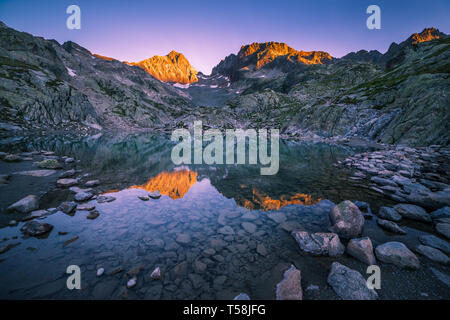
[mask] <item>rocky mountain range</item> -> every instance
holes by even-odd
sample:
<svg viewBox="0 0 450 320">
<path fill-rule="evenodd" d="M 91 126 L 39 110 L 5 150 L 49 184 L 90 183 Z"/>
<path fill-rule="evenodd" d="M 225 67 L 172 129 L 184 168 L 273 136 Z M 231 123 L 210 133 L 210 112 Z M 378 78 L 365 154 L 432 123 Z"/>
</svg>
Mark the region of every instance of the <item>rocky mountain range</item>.
<svg viewBox="0 0 450 320">
<path fill-rule="evenodd" d="M 281 42 L 255 43 L 241 47 L 237 55 L 229 55 L 214 68 L 211 75 L 198 74 L 184 56 L 174 51 L 163 57 L 155 57 L 136 63 L 124 63 L 111 58 L 96 55 L 72 42 L 61 44 L 12 29 L 0 23 L 0 132 L 6 134 L 19 130 L 48 130 L 75 127 L 82 130 L 148 130 L 169 132 L 177 127 L 191 127 L 194 120 L 202 120 L 206 126 L 221 128 L 245 128 L 276 127 L 282 130 L 283 137 L 295 139 L 342 139 L 357 137 L 386 143 L 414 145 L 449 144 L 450 102 L 449 94 L 450 82 L 450 41 L 448 36 L 430 27 L 398 44 L 393 42 L 386 53 L 362 50 L 337 59 L 322 51 L 305 52 L 296 50 Z"/>
</svg>

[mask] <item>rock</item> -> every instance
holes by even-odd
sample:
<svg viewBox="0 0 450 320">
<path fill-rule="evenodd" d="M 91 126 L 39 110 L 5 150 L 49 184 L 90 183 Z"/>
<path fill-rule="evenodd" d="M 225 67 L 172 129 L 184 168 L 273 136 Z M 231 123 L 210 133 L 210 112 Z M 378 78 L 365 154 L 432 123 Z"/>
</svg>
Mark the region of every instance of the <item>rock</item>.
<svg viewBox="0 0 450 320">
<path fill-rule="evenodd" d="M 251 212 L 247 212 L 243 215 L 242 215 L 241 219 L 244 220 L 250 220 L 248 221 L 256 220 L 258 217 L 255 213 Z"/>
<path fill-rule="evenodd" d="M 39 208 L 39 204 L 38 197 L 34 195 L 30 195 L 26 197 L 9 206 L 7 209 L 7 212 L 12 212 L 27 213 L 38 209 Z"/>
<path fill-rule="evenodd" d="M 99 268 L 96 273 L 96 276 L 99 277 L 103 275 L 105 270 L 103 269 L 105 268 Z"/>
<path fill-rule="evenodd" d="M 67 158 L 66 158 L 64 162 L 67 164 L 73 163 L 75 161 L 74 158 L 69 158 L 71 157 Z"/>
<path fill-rule="evenodd" d="M 155 191 L 153 192 L 149 192 L 149 194 L 148 194 L 150 198 L 154 199 L 158 199 L 162 196 L 161 195 L 159 191 Z"/>
<path fill-rule="evenodd" d="M 278 224 L 282 223 L 287 220 L 286 215 L 284 213 L 280 212 L 271 212 L 267 214 L 267 217 L 273 221 Z"/>
<path fill-rule="evenodd" d="M 92 220 L 96 219 L 99 215 L 99 212 L 97 210 L 94 210 L 90 211 L 86 218 Z"/>
<path fill-rule="evenodd" d="M 431 260 L 439 263 L 445 265 L 450 265 L 450 258 L 439 250 L 432 247 L 423 245 L 419 245 L 418 247 L 417 245 L 416 251 Z"/>
<path fill-rule="evenodd" d="M 450 239 L 450 223 L 437 223 L 435 226 L 436 232 L 441 235 L 447 238 L 448 239 Z"/>
<path fill-rule="evenodd" d="M 233 298 L 233 300 L 251 300 L 249 296 L 245 293 L 239 293 L 238 295 Z"/>
<path fill-rule="evenodd" d="M 263 256 L 266 256 L 268 254 L 267 250 L 264 245 L 264 244 L 261 243 L 257 245 L 256 249 L 257 253 L 258 253 Z"/>
<path fill-rule="evenodd" d="M 398 187 L 398 184 L 393 181 L 389 179 L 381 178 L 382 177 L 373 176 L 372 178 L 371 176 L 371 181 L 372 181 L 379 185 L 383 186 L 387 186 Z"/>
<path fill-rule="evenodd" d="M 79 236 L 76 236 L 64 242 L 63 247 L 65 247 L 71 243 L 79 239 Z"/>
<path fill-rule="evenodd" d="M 301 284 L 301 272 L 293 264 L 289 269 L 285 271 L 283 276 L 283 280 L 277 284 L 276 291 L 276 300 L 302 300 L 303 294 Z"/>
<path fill-rule="evenodd" d="M 90 204 L 81 204 L 76 207 L 76 209 L 79 211 L 90 211 L 95 209 L 95 206 Z"/>
<path fill-rule="evenodd" d="M 298 221 L 289 220 L 280 224 L 279 227 L 289 233 L 293 231 L 294 230 L 299 230 L 303 229 L 303 228 L 300 223 L 296 222 Z"/>
<path fill-rule="evenodd" d="M 2 254 L 19 245 L 21 244 L 19 243 L 11 243 L 3 247 L 0 247 L 0 254 Z"/>
<path fill-rule="evenodd" d="M 183 233 L 185 234 L 179 234 L 176 239 L 176 242 L 183 245 L 186 245 L 191 243 L 191 238 L 189 234 Z"/>
<path fill-rule="evenodd" d="M 25 224 L 20 230 L 25 234 L 31 236 L 40 236 L 49 233 L 53 228 L 53 226 L 49 224 L 45 223 L 41 223 L 37 221 L 32 221 L 25 223 Z"/>
<path fill-rule="evenodd" d="M 98 196 L 100 197 L 96 197 L 98 198 L 96 199 L 98 203 L 106 203 L 111 202 L 116 200 L 116 198 L 112 196 Z"/>
<path fill-rule="evenodd" d="M 18 162 L 22 161 L 22 158 L 20 156 L 12 154 L 9 154 L 5 156 L 4 155 L 3 160 L 6 162 Z"/>
<path fill-rule="evenodd" d="M 354 257 L 364 263 L 368 265 L 376 265 L 376 260 L 373 251 L 373 246 L 371 240 L 367 237 L 363 237 L 365 238 L 351 239 L 347 246 L 346 252 L 350 255 Z"/>
<path fill-rule="evenodd" d="M 430 269 L 436 277 L 438 279 L 448 287 L 450 288 L 450 276 L 441 272 L 434 268 L 430 267 Z"/>
<path fill-rule="evenodd" d="M 151 276 L 150 276 L 152 280 L 160 280 L 162 277 L 160 267 L 156 267 L 151 274 Z"/>
<path fill-rule="evenodd" d="M 441 239 L 433 235 L 424 235 L 419 237 L 419 241 L 423 244 L 440 250 L 446 253 L 446 254 L 450 254 L 450 243 L 447 241 Z"/>
<path fill-rule="evenodd" d="M 37 163 L 37 165 L 39 168 L 48 169 L 61 169 L 62 167 L 62 165 L 55 159 L 46 159 L 42 161 Z"/>
<path fill-rule="evenodd" d="M 393 208 L 383 206 L 383 207 L 380 208 L 378 212 L 378 217 L 383 218 L 381 219 L 389 220 L 397 222 L 401 220 L 402 218 L 402 216 Z"/>
<path fill-rule="evenodd" d="M 85 189 L 74 186 L 72 187 L 70 187 L 69 190 L 74 193 L 87 192 L 92 193 L 93 191 L 93 189 L 91 188 L 85 188 Z"/>
<path fill-rule="evenodd" d="M 357 271 L 349 268 L 343 265 L 338 262 L 333 262 L 331 266 L 331 270 L 328 276 L 327 281 L 339 297 L 345 300 L 374 300 L 378 299 L 378 295 L 375 290 L 371 289 L 367 287 L 366 281 L 361 274 Z"/>
<path fill-rule="evenodd" d="M 10 225 L 8 226 L 15 226 L 19 223 L 15 220 L 10 220 L 8 224 Z"/>
<path fill-rule="evenodd" d="M 406 218 L 408 218 L 414 220 L 425 222 L 431 222 L 431 216 L 422 208 L 418 206 L 410 204 L 399 204 L 394 206 L 394 209 L 401 215 Z"/>
<path fill-rule="evenodd" d="M 76 209 L 77 205 L 75 202 L 64 202 L 58 207 L 58 211 L 59 210 L 66 214 L 70 214 Z"/>
<path fill-rule="evenodd" d="M 246 230 L 247 232 L 252 234 L 253 233 L 255 232 L 257 228 L 255 224 L 248 222 L 244 222 L 242 223 L 241 224 L 242 228 Z"/>
<path fill-rule="evenodd" d="M 149 201 L 150 198 L 147 196 L 138 196 L 139 199 L 143 201 Z"/>
<path fill-rule="evenodd" d="M 402 242 L 388 242 L 381 245 L 377 246 L 375 250 L 376 256 L 379 260 L 386 263 L 390 263 L 398 266 L 402 268 L 418 269 L 420 267 L 420 263 L 418 259 L 415 254 L 408 249 Z"/>
<path fill-rule="evenodd" d="M 69 178 L 75 175 L 76 173 L 75 169 L 71 169 L 71 170 L 66 171 L 60 174 L 59 177 L 61 179 L 65 178 Z"/>
<path fill-rule="evenodd" d="M 433 220 L 436 219 L 450 218 L 450 207 L 446 206 L 432 212 L 430 214 Z"/>
<path fill-rule="evenodd" d="M 192 287 L 195 289 L 201 288 L 204 284 L 204 280 L 203 277 L 197 274 L 193 273 L 192 273 L 188 275 L 188 277 L 192 284 Z"/>
<path fill-rule="evenodd" d="M 229 226 L 225 226 L 218 229 L 219 234 L 220 233 L 226 235 L 231 235 L 235 234 L 234 229 Z"/>
<path fill-rule="evenodd" d="M 368 211 L 370 210 L 370 206 L 367 202 L 359 201 L 354 201 L 353 203 L 361 210 Z"/>
<path fill-rule="evenodd" d="M 87 181 L 85 184 L 85 187 L 95 187 L 99 185 L 100 185 L 100 181 L 98 180 L 89 180 L 91 181 Z"/>
<path fill-rule="evenodd" d="M 74 199 L 79 202 L 87 201 L 93 197 L 93 194 L 88 192 L 80 192 L 76 194 L 75 193 Z"/>
<path fill-rule="evenodd" d="M 362 214 L 357 206 L 350 201 L 346 200 L 337 205 L 333 207 L 329 213 L 329 216 L 333 231 L 339 235 L 345 238 L 353 238 L 357 236 L 362 233 L 363 228 L 365 220 Z"/>
<path fill-rule="evenodd" d="M 382 228 L 393 233 L 400 234 L 407 234 L 407 232 L 397 225 L 395 222 L 387 220 L 379 219 L 377 219 L 377 224 Z"/>
<path fill-rule="evenodd" d="M 302 251 L 315 255 L 324 255 L 335 256 L 343 254 L 345 250 L 345 248 L 341 242 L 338 235 L 334 233 L 317 233 L 311 234 L 305 231 L 300 231 L 292 231 L 291 235 L 294 237 Z"/>
<path fill-rule="evenodd" d="M 127 281 L 127 288 L 132 288 L 136 286 L 137 282 L 137 278 L 135 277 L 131 278 L 131 279 Z"/>
<path fill-rule="evenodd" d="M 204 273 L 206 270 L 207 269 L 207 265 L 204 263 L 198 260 L 196 260 L 193 265 L 194 266 L 194 270 L 198 273 Z"/>
<path fill-rule="evenodd" d="M 79 181 L 78 179 L 67 178 L 63 178 L 65 179 L 60 179 L 56 182 L 59 187 L 71 187 L 76 185 L 80 182 Z"/>
</svg>

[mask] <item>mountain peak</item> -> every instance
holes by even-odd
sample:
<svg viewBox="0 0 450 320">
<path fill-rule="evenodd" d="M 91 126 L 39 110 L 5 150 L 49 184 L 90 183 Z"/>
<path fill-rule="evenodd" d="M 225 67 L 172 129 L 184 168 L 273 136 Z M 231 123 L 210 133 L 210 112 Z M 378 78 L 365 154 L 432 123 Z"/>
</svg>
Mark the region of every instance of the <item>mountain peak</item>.
<svg viewBox="0 0 450 320">
<path fill-rule="evenodd" d="M 132 64 L 139 66 L 158 79 L 164 82 L 170 82 L 186 84 L 191 83 L 198 82 L 197 71 L 191 66 L 189 62 L 183 54 L 173 50 L 165 56 L 158 56 L 156 55 L 151 58 Z"/>
<path fill-rule="evenodd" d="M 430 41 L 435 39 L 439 39 L 441 36 L 441 34 L 439 30 L 433 27 L 429 28 L 425 28 L 421 33 L 415 33 L 411 35 L 410 39 L 411 39 L 413 44 L 417 44 L 423 42 Z"/>
</svg>

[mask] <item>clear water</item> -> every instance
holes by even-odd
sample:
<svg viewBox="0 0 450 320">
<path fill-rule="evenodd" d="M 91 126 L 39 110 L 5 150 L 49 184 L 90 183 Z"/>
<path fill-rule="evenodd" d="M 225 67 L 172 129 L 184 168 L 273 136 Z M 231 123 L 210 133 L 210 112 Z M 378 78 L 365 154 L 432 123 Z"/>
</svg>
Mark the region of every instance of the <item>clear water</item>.
<svg viewBox="0 0 450 320">
<path fill-rule="evenodd" d="M 110 299 L 115 298 L 161 299 L 229 299 L 243 291 L 255 299 L 274 299 L 274 285 L 281 279 L 283 271 L 292 263 L 302 267 L 302 274 L 314 283 L 324 284 L 331 259 L 302 256 L 288 231 L 293 227 L 313 231 L 326 231 L 328 226 L 328 213 L 333 204 L 346 199 L 368 201 L 375 207 L 385 201 L 376 195 L 357 186 L 348 177 L 349 173 L 337 170 L 332 164 L 356 151 L 347 147 L 323 144 L 306 144 L 282 142 L 280 146 L 280 170 L 276 176 L 260 176 L 258 165 L 176 166 L 170 161 L 171 142 L 165 138 L 148 134 L 123 136 L 106 136 L 94 138 L 70 138 L 57 136 L 50 138 L 24 138 L 10 142 L 9 148 L 20 150 L 52 150 L 61 155 L 68 155 L 81 160 L 75 167 L 103 182 L 97 191 L 116 197 L 115 202 L 99 203 L 95 200 L 90 201 L 101 214 L 96 220 L 87 220 L 87 211 L 77 211 L 73 217 L 58 211 L 42 220 L 55 226 L 46 239 L 24 238 L 19 229 L 22 225 L 0 228 L 0 239 L 9 238 L 0 244 L 20 242 L 21 244 L 0 256 L 0 298 Z M 65 268 L 74 264 L 80 266 L 82 273 L 82 290 L 67 290 Z M 49 208 L 57 206 L 61 200 L 61 194 L 69 200 L 74 196 L 66 191 L 53 191 L 44 196 L 44 205 Z M 126 290 L 127 277 L 126 272 L 137 267 L 141 269 L 137 276 L 137 286 Z M 137 198 L 157 189 L 162 193 L 161 198 L 144 201 Z M 150 280 L 150 273 L 159 266 L 163 275 L 162 280 Z M 95 273 L 99 267 L 105 268 L 105 274 L 98 278 Z M 125 271 L 112 275 L 108 274 L 119 266 Z M 64 247 L 64 242 L 76 236 L 80 238 Z M 57 232 L 68 232 L 64 236 Z"/>
</svg>

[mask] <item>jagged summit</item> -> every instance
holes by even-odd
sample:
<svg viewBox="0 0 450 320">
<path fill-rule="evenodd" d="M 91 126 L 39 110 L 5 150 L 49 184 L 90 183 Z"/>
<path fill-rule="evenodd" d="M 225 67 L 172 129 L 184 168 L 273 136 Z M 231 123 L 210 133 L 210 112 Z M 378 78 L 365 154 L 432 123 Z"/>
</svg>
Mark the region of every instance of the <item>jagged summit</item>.
<svg viewBox="0 0 450 320">
<path fill-rule="evenodd" d="M 429 28 L 425 28 L 421 33 L 415 33 L 408 39 L 411 39 L 413 44 L 415 44 L 441 38 L 443 34 L 437 29 L 433 27 Z"/>
<path fill-rule="evenodd" d="M 158 79 L 164 82 L 181 83 L 186 84 L 198 82 L 197 71 L 190 64 L 183 54 L 172 50 L 167 56 L 160 56 L 156 55 L 151 58 L 135 63 L 128 63 L 131 65 L 135 65 L 139 66 Z"/>
<path fill-rule="evenodd" d="M 258 43 L 256 42 L 251 44 L 242 46 L 237 55 L 231 54 L 221 61 L 217 66 L 213 68 L 212 74 L 220 74 L 225 75 L 234 80 L 239 76 L 237 74 L 239 70 L 256 70 L 268 66 L 283 66 L 294 63 L 300 65 L 323 64 L 332 60 L 331 55 L 326 52 L 320 51 L 298 51 L 290 47 L 286 43 L 272 42 Z"/>
</svg>

